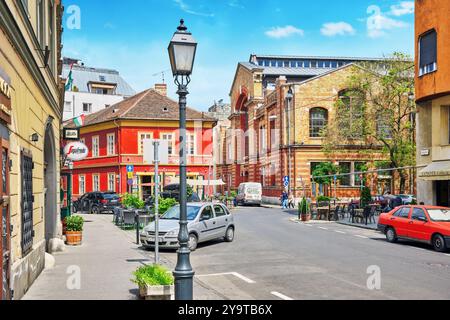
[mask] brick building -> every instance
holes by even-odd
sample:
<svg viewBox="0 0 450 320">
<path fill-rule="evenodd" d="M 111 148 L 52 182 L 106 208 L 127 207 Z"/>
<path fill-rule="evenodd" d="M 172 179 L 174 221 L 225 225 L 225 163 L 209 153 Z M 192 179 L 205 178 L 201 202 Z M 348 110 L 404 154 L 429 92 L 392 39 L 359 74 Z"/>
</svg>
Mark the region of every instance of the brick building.
<svg viewBox="0 0 450 320">
<path fill-rule="evenodd" d="M 317 164 L 324 162 L 331 162 L 339 166 L 347 173 L 357 172 L 362 165 L 372 167 L 375 160 L 384 160 L 383 154 L 377 152 L 365 155 L 353 146 L 346 146 L 341 153 L 331 155 L 324 152 L 320 132 L 335 115 L 335 104 L 346 89 L 345 86 L 355 69 L 362 70 L 353 63 L 363 59 L 339 58 L 287 57 L 266 57 L 252 56 L 249 63 L 239 63 L 230 95 L 232 107 L 231 127 L 222 134 L 223 156 L 217 177 L 228 183 L 225 191 L 236 190 L 241 182 L 262 182 L 265 200 L 269 202 L 277 202 L 281 193 L 284 189 L 283 178 L 289 175 L 291 183 L 290 187 L 297 197 L 318 194 L 318 185 L 314 190 L 311 178 L 312 172 Z M 353 175 L 343 180 L 337 185 L 337 189 L 329 190 L 328 195 L 344 198 L 358 197 L 360 192 L 359 176 Z M 375 194 L 391 190 L 391 176 L 380 176 L 369 181 Z M 289 88 L 293 91 L 291 106 L 287 106 L 286 95 Z"/>
<path fill-rule="evenodd" d="M 160 181 L 165 185 L 174 182 L 179 174 L 179 144 L 178 103 L 170 99 L 166 95 L 167 89 L 165 85 L 157 85 L 155 89 L 149 89 L 103 110 L 86 117 L 84 125 L 81 129 L 81 140 L 90 149 L 88 158 L 74 164 L 73 175 L 73 193 L 75 198 L 92 191 L 114 191 L 120 194 L 132 191 L 137 194 L 143 199 L 153 194 L 155 180 L 154 165 L 144 165 L 143 152 L 143 140 L 148 139 L 158 139 L 167 140 L 169 144 L 169 163 L 160 163 Z M 210 179 L 213 153 L 213 129 L 216 121 L 201 112 L 188 108 L 187 112 L 188 144 L 188 180 L 201 197 L 205 191 L 205 185 L 202 181 Z M 132 184 L 128 184 L 129 179 L 126 166 L 134 166 Z M 71 127 L 74 123 L 68 122 L 66 126 Z"/>
</svg>

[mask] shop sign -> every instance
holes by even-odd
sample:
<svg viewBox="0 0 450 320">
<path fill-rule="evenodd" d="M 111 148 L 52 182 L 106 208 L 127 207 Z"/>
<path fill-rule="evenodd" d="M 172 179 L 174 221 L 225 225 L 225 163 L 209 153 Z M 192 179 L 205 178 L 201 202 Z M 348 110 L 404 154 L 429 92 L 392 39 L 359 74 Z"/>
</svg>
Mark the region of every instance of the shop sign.
<svg viewBox="0 0 450 320">
<path fill-rule="evenodd" d="M 71 140 L 78 141 L 80 138 L 80 129 L 64 128 L 63 133 L 63 139 L 66 140 Z"/>
<path fill-rule="evenodd" d="M 73 142 L 68 144 L 67 144 L 65 148 L 64 149 L 64 154 L 66 155 L 67 159 L 75 162 L 77 161 L 81 161 L 87 158 L 89 152 L 88 147 L 84 144 L 80 142 Z"/>
<path fill-rule="evenodd" d="M 12 91 L 9 77 L 6 74 L 1 68 L 0 71 L 0 120 L 4 120 L 7 124 L 11 124 L 11 95 Z"/>
</svg>

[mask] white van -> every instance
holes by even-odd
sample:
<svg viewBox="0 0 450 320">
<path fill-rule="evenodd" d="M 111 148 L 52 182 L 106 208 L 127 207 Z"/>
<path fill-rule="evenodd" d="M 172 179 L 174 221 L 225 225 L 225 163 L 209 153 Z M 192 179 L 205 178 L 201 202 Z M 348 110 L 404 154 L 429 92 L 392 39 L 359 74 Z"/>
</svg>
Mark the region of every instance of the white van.
<svg viewBox="0 0 450 320">
<path fill-rule="evenodd" d="M 240 205 L 256 205 L 261 206 L 262 202 L 262 185 L 259 183 L 241 183 L 238 190 L 237 200 L 237 204 Z"/>
</svg>

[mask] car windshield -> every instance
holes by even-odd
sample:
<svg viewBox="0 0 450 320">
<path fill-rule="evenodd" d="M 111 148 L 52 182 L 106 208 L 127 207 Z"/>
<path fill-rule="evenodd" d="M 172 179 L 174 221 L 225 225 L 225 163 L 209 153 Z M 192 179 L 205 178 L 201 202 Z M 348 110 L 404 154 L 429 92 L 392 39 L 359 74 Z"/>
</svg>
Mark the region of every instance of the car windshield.
<svg viewBox="0 0 450 320">
<path fill-rule="evenodd" d="M 103 197 L 105 200 L 115 200 L 119 199 L 119 196 L 116 194 L 104 194 Z"/>
<path fill-rule="evenodd" d="M 435 209 L 431 210 L 428 210 L 428 212 L 432 221 L 437 222 L 450 222 L 450 210 L 440 209 Z"/>
<path fill-rule="evenodd" d="M 180 207 L 179 205 L 173 207 L 166 212 L 161 218 L 161 219 L 166 220 L 180 220 Z M 188 221 L 194 221 L 197 216 L 200 210 L 200 207 L 194 206 L 189 206 L 188 205 L 187 210 Z"/>
</svg>

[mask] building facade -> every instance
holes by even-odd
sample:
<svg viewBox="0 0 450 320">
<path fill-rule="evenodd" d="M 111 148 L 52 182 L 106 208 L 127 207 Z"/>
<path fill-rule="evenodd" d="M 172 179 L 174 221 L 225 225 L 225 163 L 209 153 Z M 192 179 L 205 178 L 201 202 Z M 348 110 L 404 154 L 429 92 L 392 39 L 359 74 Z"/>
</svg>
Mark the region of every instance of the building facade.
<svg viewBox="0 0 450 320">
<path fill-rule="evenodd" d="M 109 69 L 88 67 L 79 60 L 68 58 L 63 58 L 63 75 L 64 79 L 68 79 L 71 71 L 71 82 L 70 87 L 65 94 L 63 122 L 80 116 L 95 113 L 107 107 L 117 103 L 135 94 L 135 92 L 132 88 L 120 75 L 118 71 Z"/>
<path fill-rule="evenodd" d="M 415 2 L 416 10 L 415 22 L 416 50 L 416 94 L 418 113 L 417 146 L 418 151 L 417 158 L 418 165 L 424 168 L 418 172 L 418 200 L 425 203 L 449 207 L 450 203 L 450 58 L 450 22 L 448 18 L 450 14 L 450 5 L 449 1 L 429 0 L 419 0 Z"/>
<path fill-rule="evenodd" d="M 0 3 L 0 164 L 2 175 L 0 190 L 0 271 L 0 299 L 20 299 L 43 270 L 45 261 L 45 253 L 61 250 L 63 246 L 59 204 L 59 200 L 60 150 L 59 145 L 62 110 L 62 96 L 63 86 L 60 80 L 61 68 L 60 60 L 62 7 L 60 0 L 18 1 L 7 0 Z"/>
<path fill-rule="evenodd" d="M 160 163 L 159 172 L 162 186 L 177 182 L 179 175 L 179 110 L 178 103 L 166 97 L 166 87 L 162 85 L 157 85 L 158 90 L 150 89 L 138 94 L 110 107 L 86 117 L 85 123 L 81 130 L 81 141 L 86 144 L 90 151 L 87 159 L 74 163 L 73 176 L 73 192 L 75 199 L 91 191 L 113 191 L 120 194 L 135 193 L 143 200 L 154 194 L 155 173 L 153 164 L 144 164 L 144 140 L 151 139 L 168 140 L 168 163 Z M 188 176 L 189 182 L 201 198 L 205 193 L 205 183 L 212 174 L 211 167 L 213 156 L 213 130 L 216 120 L 201 112 L 188 108 L 187 115 L 187 131 Z M 67 122 L 69 127 L 74 124 Z"/>
<path fill-rule="evenodd" d="M 262 57 L 252 56 L 249 63 L 239 63 L 231 93 L 232 116 L 230 116 L 231 126 L 222 136 L 224 149 L 218 176 L 227 183 L 227 191 L 236 190 L 241 182 L 261 182 L 266 202 L 279 203 L 280 194 L 286 189 L 285 180 L 289 177 L 288 188 L 297 196 L 315 197 L 321 193 L 342 198 L 350 198 L 359 197 L 361 185 L 359 176 L 353 175 L 341 180 L 330 190 L 323 190 L 310 179 L 315 166 L 324 162 L 330 162 L 341 167 L 347 173 L 359 172 L 362 167 L 373 167 L 375 161 L 384 160 L 384 156 L 376 150 L 368 154 L 349 146 L 339 153 L 328 154 L 323 150 L 324 144 L 321 132 L 335 115 L 335 106 L 355 68 L 360 69 L 351 62 L 363 59 L 340 58 L 294 57 Z M 392 177 L 380 176 L 371 179 L 370 184 L 374 193 L 381 193 L 391 191 Z M 292 91 L 292 100 L 288 106 L 286 99 L 289 87 Z"/>
</svg>

